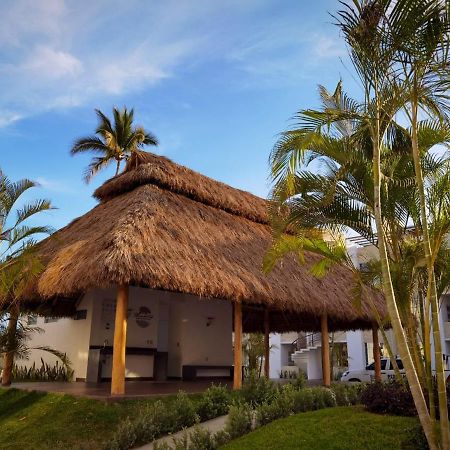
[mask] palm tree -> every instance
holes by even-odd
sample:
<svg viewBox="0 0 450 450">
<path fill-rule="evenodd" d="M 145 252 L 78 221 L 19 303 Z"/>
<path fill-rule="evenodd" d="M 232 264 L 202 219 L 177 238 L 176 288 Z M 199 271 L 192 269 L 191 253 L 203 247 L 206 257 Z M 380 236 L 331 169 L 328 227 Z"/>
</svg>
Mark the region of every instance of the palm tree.
<svg viewBox="0 0 450 450">
<path fill-rule="evenodd" d="M 3 338 L 2 352 L 4 356 L 4 366 L 2 378 L 2 385 L 9 385 L 11 381 L 11 374 L 14 360 L 16 336 L 20 311 L 20 304 L 19 299 L 29 284 L 42 270 L 42 265 L 36 255 L 36 236 L 43 234 L 50 234 L 52 231 L 50 227 L 44 226 L 28 225 L 27 221 L 42 212 L 52 208 L 50 201 L 42 199 L 37 200 L 18 207 L 17 203 L 22 199 L 23 194 L 37 185 L 32 181 L 25 179 L 12 183 L 5 174 L 0 171 L 0 309 L 8 313 L 8 326 Z"/>
<path fill-rule="evenodd" d="M 114 124 L 104 113 L 97 109 L 95 111 L 99 120 L 94 136 L 83 137 L 75 141 L 70 151 L 72 155 L 89 152 L 95 155 L 84 173 L 84 178 L 87 183 L 101 170 L 106 168 L 112 163 L 116 163 L 116 170 L 115 175 L 119 174 L 122 161 L 126 160 L 133 152 L 141 149 L 147 145 L 158 146 L 158 140 L 152 133 L 148 132 L 141 126 L 133 126 L 134 113 L 133 109 L 129 110 L 125 107 L 121 110 L 114 106 L 113 111 Z"/>
<path fill-rule="evenodd" d="M 324 107 L 319 111 L 307 110 L 298 113 L 299 126 L 282 134 L 271 155 L 272 172 L 275 183 L 273 192 L 275 223 L 279 235 L 288 227 L 301 233 L 296 237 L 283 237 L 275 244 L 266 261 L 266 269 L 270 269 L 272 262 L 288 251 L 299 253 L 304 250 L 314 251 L 323 257 L 322 262 L 311 269 L 315 274 L 322 275 L 327 266 L 336 261 L 345 262 L 344 250 L 317 240 L 318 232 L 310 238 L 310 230 L 319 229 L 334 232 L 349 228 L 361 234 L 376 246 L 380 242 L 373 228 L 375 210 L 371 136 L 365 125 L 364 107 L 343 93 L 341 82 L 331 95 L 321 86 L 320 91 Z M 410 130 L 405 129 L 391 120 L 382 147 L 383 157 L 380 161 L 383 188 L 380 192 L 382 200 L 382 220 L 392 283 L 398 313 L 402 324 L 411 324 L 411 305 L 414 299 L 414 275 L 416 267 L 412 265 L 409 272 L 405 272 L 406 238 L 408 225 L 418 223 L 416 207 L 418 202 L 412 157 L 408 151 L 411 146 Z M 435 157 L 428 151 L 436 144 L 449 142 L 450 130 L 444 123 L 426 121 L 419 124 L 418 136 L 421 147 L 421 164 L 429 186 L 440 185 L 440 191 L 434 193 L 434 199 L 441 199 L 440 216 L 445 209 L 443 190 L 449 191 L 449 184 L 438 180 L 440 174 L 446 174 L 448 159 Z M 419 347 L 417 341 L 417 331 L 412 327 L 405 326 L 408 346 L 412 353 L 415 368 L 422 373 Z M 439 237 L 447 230 L 442 220 Z M 430 181 L 436 177 L 436 184 Z M 421 242 L 419 235 L 415 241 Z"/>
<path fill-rule="evenodd" d="M 436 116 L 441 120 L 446 120 L 449 109 L 447 102 L 447 93 L 450 80 L 447 74 L 449 66 L 448 56 L 449 43 L 448 39 L 449 25 L 446 6 L 439 1 L 424 1 L 424 14 L 428 14 L 428 20 L 417 23 L 417 18 L 407 25 L 411 26 L 416 32 L 406 34 L 408 39 L 404 40 L 400 54 L 401 64 L 403 71 L 404 84 L 409 96 L 409 104 L 403 108 L 411 124 L 411 138 L 417 188 L 419 195 L 419 218 L 423 237 L 422 241 L 427 268 L 426 310 L 431 309 L 431 317 L 435 354 L 442 443 L 442 447 L 446 449 L 450 448 L 450 441 L 445 379 L 440 336 L 438 312 L 439 308 L 434 267 L 435 257 L 432 251 L 429 231 L 425 187 L 420 158 L 421 151 L 418 140 L 419 108 L 430 114 Z"/>
</svg>

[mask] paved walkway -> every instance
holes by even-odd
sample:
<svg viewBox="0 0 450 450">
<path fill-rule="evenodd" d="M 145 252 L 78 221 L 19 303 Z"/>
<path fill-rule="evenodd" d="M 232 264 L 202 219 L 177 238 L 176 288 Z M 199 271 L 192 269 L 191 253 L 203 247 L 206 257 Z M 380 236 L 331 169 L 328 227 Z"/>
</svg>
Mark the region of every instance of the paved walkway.
<svg viewBox="0 0 450 450">
<path fill-rule="evenodd" d="M 216 433 L 224 428 L 226 420 L 228 416 L 226 415 L 211 420 L 200 423 L 198 426 L 204 429 L 208 430 L 212 433 Z M 173 445 L 173 438 L 181 439 L 186 431 L 188 434 L 194 430 L 195 426 L 194 426 L 185 429 L 185 430 L 175 433 L 172 435 L 161 438 L 156 441 L 159 444 L 166 443 L 169 445 Z M 151 443 L 134 450 L 153 450 L 154 446 L 154 443 Z"/>
</svg>

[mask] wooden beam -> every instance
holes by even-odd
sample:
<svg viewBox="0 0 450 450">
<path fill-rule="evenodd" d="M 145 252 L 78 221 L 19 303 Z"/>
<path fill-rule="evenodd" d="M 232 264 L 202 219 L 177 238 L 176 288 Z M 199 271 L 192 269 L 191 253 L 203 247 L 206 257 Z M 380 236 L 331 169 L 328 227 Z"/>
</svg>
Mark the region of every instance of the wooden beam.
<svg viewBox="0 0 450 450">
<path fill-rule="evenodd" d="M 270 326 L 270 322 L 269 311 L 270 310 L 266 309 L 264 315 L 264 373 L 266 378 L 269 379 L 270 377 L 270 346 L 269 342 Z"/>
<path fill-rule="evenodd" d="M 242 304 L 235 301 L 234 306 L 234 374 L 233 389 L 237 390 L 242 387 Z"/>
<path fill-rule="evenodd" d="M 111 392 L 112 395 L 123 395 L 125 392 L 125 358 L 126 348 L 127 326 L 128 298 L 128 285 L 119 285 L 117 291 L 115 322 L 114 334 L 113 353 L 112 371 Z"/>
<path fill-rule="evenodd" d="M 330 358 L 329 339 L 328 324 L 327 319 L 327 314 L 321 316 L 321 332 L 322 354 L 322 364 L 323 386 L 330 386 L 331 384 Z"/>
<path fill-rule="evenodd" d="M 378 326 L 377 324 L 373 324 L 372 328 L 373 348 L 373 356 L 375 364 L 375 380 L 377 381 L 381 381 L 381 363 L 380 350 L 379 341 L 378 330 Z"/>
</svg>

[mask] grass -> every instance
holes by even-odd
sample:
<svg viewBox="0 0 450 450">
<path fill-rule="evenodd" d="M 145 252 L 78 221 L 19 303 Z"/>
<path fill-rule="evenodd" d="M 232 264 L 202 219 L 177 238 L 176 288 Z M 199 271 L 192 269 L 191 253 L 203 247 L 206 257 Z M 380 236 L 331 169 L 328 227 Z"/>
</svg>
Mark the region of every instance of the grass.
<svg viewBox="0 0 450 450">
<path fill-rule="evenodd" d="M 411 417 L 386 416 L 368 413 L 361 407 L 336 407 L 294 415 L 285 419 L 280 419 L 236 440 L 225 446 L 222 450 L 288 450 L 292 449 L 323 450 L 401 450 L 406 449 L 411 450 L 424 448 L 418 430 L 418 419 Z"/>
<path fill-rule="evenodd" d="M 0 449 L 53 449 L 100 449 L 102 445 L 115 431 L 119 422 L 128 416 L 133 417 L 144 404 L 156 401 L 157 397 L 144 400 L 133 400 L 110 404 L 104 402 L 61 394 L 22 391 L 15 389 L 0 389 Z M 175 396 L 165 396 L 158 399 L 167 403 L 169 408 Z M 196 398 L 199 394 L 194 394 L 190 397 Z"/>
</svg>

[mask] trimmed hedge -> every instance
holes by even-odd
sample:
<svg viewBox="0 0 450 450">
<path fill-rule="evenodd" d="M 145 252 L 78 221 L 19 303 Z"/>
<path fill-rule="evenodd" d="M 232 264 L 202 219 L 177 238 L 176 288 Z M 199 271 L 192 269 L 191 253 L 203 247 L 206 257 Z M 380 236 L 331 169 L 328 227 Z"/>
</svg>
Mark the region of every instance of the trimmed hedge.
<svg viewBox="0 0 450 450">
<path fill-rule="evenodd" d="M 212 434 L 196 428 L 193 435 L 174 442 L 175 449 L 190 449 L 194 447 L 188 445 L 188 441 L 204 442 L 204 448 L 214 448 L 242 435 L 259 426 L 289 415 L 328 407 L 352 405 L 359 402 L 360 386 L 336 384 L 330 389 L 322 387 L 304 388 L 302 383 L 295 382 L 280 385 L 264 378 L 251 377 L 238 392 L 230 392 L 226 387 L 213 385 L 204 392 L 199 400 L 194 402 L 184 393 L 180 392 L 170 409 L 159 400 L 145 409 L 134 420 L 128 419 L 122 423 L 111 440 L 103 448 L 110 450 L 126 450 L 152 441 L 165 435 L 177 432 L 196 423 L 214 418 L 229 413 L 225 430 L 217 434 Z M 171 447 L 166 445 L 159 445 L 161 449 Z"/>
</svg>

